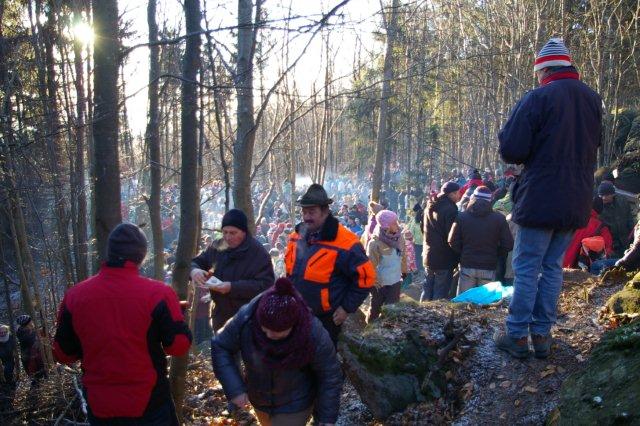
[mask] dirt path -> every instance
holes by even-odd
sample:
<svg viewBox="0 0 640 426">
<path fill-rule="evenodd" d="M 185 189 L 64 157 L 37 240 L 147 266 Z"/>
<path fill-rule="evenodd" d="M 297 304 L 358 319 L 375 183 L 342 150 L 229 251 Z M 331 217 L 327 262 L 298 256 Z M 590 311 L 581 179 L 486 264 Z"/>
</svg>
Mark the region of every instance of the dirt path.
<svg viewBox="0 0 640 426">
<path fill-rule="evenodd" d="M 488 330 L 482 337 L 470 362 L 469 376 L 474 388 L 465 408 L 455 421 L 455 425 L 470 425 L 495 423 L 515 425 L 541 424 L 558 403 L 560 387 L 568 375 L 581 369 L 593 347 L 599 340 L 605 329 L 596 322 L 598 311 L 610 295 L 621 288 L 621 284 L 608 287 L 597 285 L 591 277 L 577 272 L 566 273 L 564 287 L 559 304 L 558 324 L 553 331 L 554 342 L 552 355 L 547 360 L 539 360 L 533 357 L 523 361 L 513 359 L 504 352 L 496 350 L 492 341 L 492 330 Z M 502 327 L 507 307 L 495 309 L 495 315 L 491 325 L 496 329 Z"/>
<path fill-rule="evenodd" d="M 559 390 L 564 380 L 572 373 L 582 368 L 593 347 L 599 340 L 605 329 L 596 322 L 599 310 L 609 296 L 621 288 L 622 283 L 610 286 L 597 285 L 593 277 L 580 271 L 565 271 L 564 285 L 559 304 L 558 322 L 553 332 L 554 342 L 552 355 L 547 360 L 539 360 L 533 357 L 526 360 L 515 360 L 505 353 L 496 349 L 492 339 L 494 331 L 503 327 L 508 305 L 488 308 L 472 308 L 482 310 L 483 323 L 469 332 L 470 344 L 475 347 L 468 358 L 462 361 L 462 374 L 466 376 L 468 382 L 459 389 L 466 400 L 464 407 L 453 420 L 444 422 L 459 425 L 495 424 L 524 425 L 541 425 L 559 401 Z M 383 423 L 375 422 L 351 386 L 346 385 L 339 425 L 371 424 L 423 424 L 433 422 L 434 406 L 430 404 L 419 404 L 408 408 L 404 414 L 394 416 Z M 415 282 L 404 293 L 417 300 L 421 291 L 419 283 Z"/>
</svg>

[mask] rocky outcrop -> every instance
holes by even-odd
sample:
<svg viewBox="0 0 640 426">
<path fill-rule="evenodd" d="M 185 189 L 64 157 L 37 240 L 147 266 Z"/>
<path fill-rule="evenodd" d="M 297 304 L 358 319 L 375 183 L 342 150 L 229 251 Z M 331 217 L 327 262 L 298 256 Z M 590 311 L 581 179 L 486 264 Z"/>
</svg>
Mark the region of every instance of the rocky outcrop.
<svg viewBox="0 0 640 426">
<path fill-rule="evenodd" d="M 382 420 L 394 413 L 403 411 L 409 404 L 447 397 L 447 373 L 452 378 L 455 367 L 448 365 L 447 353 L 454 348 L 462 336 L 463 325 L 451 319 L 450 312 L 457 307 L 443 303 L 432 303 L 430 309 L 417 303 L 405 302 L 384 307 L 381 318 L 363 329 L 345 331 L 339 344 L 339 351 L 342 356 L 345 371 L 350 381 L 375 418 Z"/>
<path fill-rule="evenodd" d="M 595 349 L 586 367 L 580 372 L 573 374 L 564 382 L 561 391 L 559 411 L 551 423 L 561 425 L 587 424 L 600 425 L 623 425 L 640 424 L 640 344 L 640 321 L 636 321 L 606 334 Z"/>
<path fill-rule="evenodd" d="M 624 314 L 628 315 L 633 314 L 640 314 L 640 273 L 638 273 L 624 286 L 622 290 L 612 295 L 606 303 L 606 309 L 608 313 L 617 315 Z"/>
</svg>

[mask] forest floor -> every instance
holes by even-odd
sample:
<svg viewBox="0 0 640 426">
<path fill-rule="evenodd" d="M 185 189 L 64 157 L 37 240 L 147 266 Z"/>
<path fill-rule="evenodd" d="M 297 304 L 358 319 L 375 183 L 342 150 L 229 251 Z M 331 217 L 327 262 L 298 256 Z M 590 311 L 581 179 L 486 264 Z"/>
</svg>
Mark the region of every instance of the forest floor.
<svg viewBox="0 0 640 426">
<path fill-rule="evenodd" d="M 339 425 L 366 425 L 435 424 L 450 423 L 458 425 L 492 424 L 541 425 L 558 404 L 560 387 L 569 375 L 582 369 L 592 349 L 606 330 L 598 321 L 600 310 L 610 295 L 622 288 L 624 281 L 603 283 L 580 271 L 565 271 L 564 284 L 559 304 L 558 322 L 553 332 L 554 338 L 553 352 L 547 360 L 539 360 L 532 357 L 526 360 L 515 360 L 495 347 L 492 340 L 493 332 L 503 326 L 507 310 L 506 304 L 483 308 L 468 306 L 468 314 L 481 319 L 477 326 L 470 329 L 466 338 L 472 349 L 458 352 L 459 372 L 464 379 L 457 390 L 463 402 L 460 407 L 442 406 L 432 402 L 416 404 L 382 422 L 376 421 L 351 384 L 346 382 L 343 391 Z M 35 390 L 29 390 L 29 382 L 23 379 L 16 393 L 11 422 L 0 418 L 1 424 L 81 424 L 85 421 L 73 380 L 77 371 L 61 367 L 57 373 Z M 192 425 L 257 424 L 250 412 L 228 413 L 222 388 L 212 373 L 206 343 L 200 346 L 202 352 L 192 358 L 188 372 L 185 408 L 185 423 Z M 418 299 L 420 287 L 417 279 L 404 293 L 410 297 Z"/>
</svg>

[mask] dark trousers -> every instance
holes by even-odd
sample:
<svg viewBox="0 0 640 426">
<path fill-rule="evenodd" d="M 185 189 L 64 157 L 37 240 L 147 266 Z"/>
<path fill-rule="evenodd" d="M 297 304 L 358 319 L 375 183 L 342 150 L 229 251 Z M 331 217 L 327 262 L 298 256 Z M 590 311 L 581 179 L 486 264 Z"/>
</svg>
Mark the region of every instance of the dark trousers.
<svg viewBox="0 0 640 426">
<path fill-rule="evenodd" d="M 89 424 L 92 426 L 179 426 L 174 404 L 170 398 L 166 403 L 154 410 L 149 410 L 150 412 L 141 417 L 135 418 L 122 417 L 116 418 L 98 418 L 93 415 L 89 407 L 87 407 Z"/>
<path fill-rule="evenodd" d="M 335 346 L 337 346 L 338 339 L 341 331 L 342 325 L 336 325 L 333 319 L 333 313 L 323 315 L 317 317 L 321 322 L 328 333 Z"/>
<path fill-rule="evenodd" d="M 196 318 L 194 326 L 195 330 L 195 343 L 200 344 L 201 342 L 210 340 L 212 336 L 212 332 L 210 324 L 210 319 L 207 317 L 203 318 Z"/>
<path fill-rule="evenodd" d="M 443 299 L 448 299 L 449 297 L 452 284 L 453 270 L 434 270 L 427 267 L 425 271 L 425 280 L 423 284 L 423 290 L 419 300 L 421 301 Z"/>
<path fill-rule="evenodd" d="M 368 323 L 378 318 L 380 314 L 383 305 L 397 303 L 399 300 L 401 289 L 401 282 L 398 282 L 392 285 L 371 288 L 371 306 L 368 319 Z"/>
<path fill-rule="evenodd" d="M 423 263 L 422 258 L 423 249 L 423 245 L 415 244 L 414 243 L 415 256 L 417 271 L 419 272 L 424 271 Z"/>
<path fill-rule="evenodd" d="M 506 266 L 508 254 L 504 254 L 503 256 L 502 254 L 498 256 L 498 260 L 497 264 L 496 273 L 495 279 L 500 282 L 504 284 L 505 282 Z"/>
</svg>

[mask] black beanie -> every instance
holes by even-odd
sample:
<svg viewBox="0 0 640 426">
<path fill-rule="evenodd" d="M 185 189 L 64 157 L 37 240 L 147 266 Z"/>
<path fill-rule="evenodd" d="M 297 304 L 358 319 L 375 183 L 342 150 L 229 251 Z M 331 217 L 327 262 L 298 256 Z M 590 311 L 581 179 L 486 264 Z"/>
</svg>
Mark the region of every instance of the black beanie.
<svg viewBox="0 0 640 426">
<path fill-rule="evenodd" d="M 111 232 L 108 239 L 107 258 L 109 262 L 116 262 L 129 260 L 139 265 L 145 258 L 147 250 L 147 240 L 145 235 L 139 227 L 130 223 L 121 223 Z"/>
<path fill-rule="evenodd" d="M 247 233 L 248 233 L 248 220 L 244 212 L 238 209 L 231 209 L 223 216 L 221 228 L 223 228 L 226 226 L 233 226 Z"/>
</svg>

